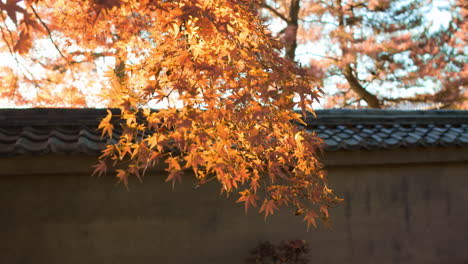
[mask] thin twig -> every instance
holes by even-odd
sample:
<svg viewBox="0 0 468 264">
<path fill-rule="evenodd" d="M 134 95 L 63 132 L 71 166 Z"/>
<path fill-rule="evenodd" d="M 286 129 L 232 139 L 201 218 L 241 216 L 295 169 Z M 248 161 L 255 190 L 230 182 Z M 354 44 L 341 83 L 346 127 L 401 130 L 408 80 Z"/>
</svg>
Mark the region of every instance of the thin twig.
<svg viewBox="0 0 468 264">
<path fill-rule="evenodd" d="M 330 56 L 322 55 L 310 52 L 306 52 L 298 54 L 299 56 L 302 55 L 310 55 L 319 57 L 328 59 L 336 61 L 338 61 L 338 59 Z"/>
<path fill-rule="evenodd" d="M 53 39 L 52 36 L 51 32 L 47 25 L 45 23 L 40 17 L 32 5 L 30 5 L 31 9 L 33 12 L 35 16 L 41 24 L 45 29 L 47 32 L 49 39 L 61 56 L 63 58 L 67 61 L 69 60 L 65 57 L 65 56 L 61 51 L 58 46 Z"/>
<path fill-rule="evenodd" d="M 13 43 L 9 43 L 2 28 L 2 37 L 8 48 L 11 55 L 17 64 L 18 68 L 22 68 L 26 73 L 30 75 L 30 77 L 26 76 L 26 74 L 22 71 L 23 76 L 28 80 L 33 83 L 36 88 L 40 89 L 39 85 L 35 79 L 34 75 L 26 67 L 26 66 L 21 63 L 18 59 L 14 51 L 14 48 L 12 47 Z M 4 25 L 10 36 L 11 41 L 13 42 L 13 35 L 11 31 L 6 24 L 6 18 L 5 18 L 3 13 L 1 13 L 2 21 Z"/>
</svg>

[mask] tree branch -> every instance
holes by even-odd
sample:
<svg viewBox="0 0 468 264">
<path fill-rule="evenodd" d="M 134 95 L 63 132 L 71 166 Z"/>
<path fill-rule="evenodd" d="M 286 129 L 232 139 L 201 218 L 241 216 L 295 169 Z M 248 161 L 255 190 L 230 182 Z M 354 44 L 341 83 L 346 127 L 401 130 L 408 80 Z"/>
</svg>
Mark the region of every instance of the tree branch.
<svg viewBox="0 0 468 264">
<path fill-rule="evenodd" d="M 264 2 L 263 2 L 261 6 L 262 6 L 262 7 L 267 9 L 273 13 L 281 19 L 287 23 L 290 23 L 290 19 L 289 19 L 278 11 L 278 10 L 272 7 Z"/>
</svg>

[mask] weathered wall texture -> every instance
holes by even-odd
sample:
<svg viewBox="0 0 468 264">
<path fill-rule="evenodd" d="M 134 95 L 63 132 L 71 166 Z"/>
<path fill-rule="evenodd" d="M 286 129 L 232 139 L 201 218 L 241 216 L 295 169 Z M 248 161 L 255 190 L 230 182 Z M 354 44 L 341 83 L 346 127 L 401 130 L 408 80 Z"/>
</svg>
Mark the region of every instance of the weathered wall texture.
<svg viewBox="0 0 468 264">
<path fill-rule="evenodd" d="M 218 186 L 210 185 L 195 189 L 188 179 L 172 191 L 170 184 L 166 184 L 162 176 L 148 175 L 143 184 L 132 182 L 130 192 L 109 177 L 94 178 L 84 173 L 73 173 L 0 175 L 0 263 L 87 263 L 91 264 L 114 263 L 228 263 L 242 263 L 251 248 L 255 247 L 260 240 L 305 239 L 311 243 L 313 263 L 422 263 L 468 263 L 468 164 L 461 162 L 446 163 L 391 165 L 337 166 L 329 168 L 330 186 L 347 201 L 343 205 L 332 211 L 334 223 L 332 232 L 322 229 L 306 232 L 305 226 L 299 219 L 287 214 L 275 215 L 264 222 L 263 217 L 252 210 L 245 216 L 241 204 L 234 204 L 234 198 L 219 197 Z M 17 159 L 8 166 L 29 166 Z M 60 160 L 48 161 L 60 167 Z"/>
</svg>

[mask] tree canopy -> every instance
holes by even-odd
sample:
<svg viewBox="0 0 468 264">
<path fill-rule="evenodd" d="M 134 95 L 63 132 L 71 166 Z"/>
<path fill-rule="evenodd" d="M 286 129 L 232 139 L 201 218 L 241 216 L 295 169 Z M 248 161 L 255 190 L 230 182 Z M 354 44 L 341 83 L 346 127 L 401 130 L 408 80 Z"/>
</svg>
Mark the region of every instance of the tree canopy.
<svg viewBox="0 0 468 264">
<path fill-rule="evenodd" d="M 328 208 L 339 200 L 327 186 L 325 175 L 317 158 L 322 143 L 316 135 L 301 128 L 306 111 L 313 112 L 311 105 L 320 95 L 319 82 L 304 69 L 282 55 L 282 44 L 271 36 L 258 13 L 260 2 L 249 0 L 189 0 L 167 1 L 106 0 L 88 1 L 27 1 L 10 0 L 1 3 L 3 51 L 10 52 L 16 60 L 16 67 L 4 68 L 2 74 L 3 96 L 10 97 L 21 105 L 32 101 L 40 105 L 68 100 L 64 105 L 80 105 L 86 102 L 86 89 L 101 83 L 109 105 L 121 108 L 120 123 L 115 123 L 111 112 L 100 124 L 103 134 L 112 137 L 119 125 L 118 143 L 107 145 L 95 170 L 95 174 L 101 174 L 112 168 L 119 180 L 126 184 L 130 176 L 141 178 L 146 170 L 159 162 L 166 162 L 168 174 L 166 181 L 174 184 L 182 179 L 190 169 L 201 184 L 215 179 L 220 183 L 221 191 L 227 194 L 239 192 L 238 202 L 244 203 L 246 209 L 259 205 L 261 213 L 267 217 L 280 207 L 289 206 L 310 225 L 316 225 L 316 218 L 328 219 Z M 112 59 L 114 63 L 102 73 L 105 78 L 99 78 L 102 59 Z M 40 50 L 45 41 L 52 45 L 52 50 Z M 150 106 L 165 105 L 157 111 L 151 111 Z M 295 112 L 294 108 L 302 108 L 302 114 Z"/>
</svg>

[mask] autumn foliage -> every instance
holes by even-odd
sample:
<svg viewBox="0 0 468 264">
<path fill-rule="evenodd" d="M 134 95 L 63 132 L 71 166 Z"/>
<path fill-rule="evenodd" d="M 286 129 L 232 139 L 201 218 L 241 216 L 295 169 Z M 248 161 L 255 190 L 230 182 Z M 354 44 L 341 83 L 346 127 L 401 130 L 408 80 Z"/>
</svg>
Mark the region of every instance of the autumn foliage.
<svg viewBox="0 0 468 264">
<path fill-rule="evenodd" d="M 328 93 L 322 101 L 324 107 L 366 107 L 379 108 L 394 107 L 443 108 L 466 109 L 468 73 L 468 59 L 466 54 L 468 10 L 464 0 L 439 1 L 429 0 L 419 1 L 393 0 L 389 1 L 337 0 L 324 1 L 306 0 L 264 0 L 253 3 L 265 18 L 264 24 L 272 24 L 272 28 L 278 28 L 274 34 L 282 40 L 284 56 L 292 61 L 306 57 L 313 58 L 302 66 L 326 87 Z M 106 106 L 113 103 L 109 96 L 113 92 L 108 83 L 109 72 L 118 71 L 124 65 L 119 62 L 134 63 L 145 52 L 146 34 L 154 19 L 138 9 L 147 2 L 133 5 L 131 1 L 109 0 L 81 1 L 34 1 L 2 0 L 0 4 L 1 15 L 0 68 L 0 102 L 13 106 L 54 106 L 63 107 Z M 128 50 L 126 34 L 133 34 L 133 41 L 141 42 L 133 48 L 145 48 L 141 50 Z M 112 16 L 113 8 L 127 13 L 119 18 Z M 149 1 L 150 5 L 157 6 L 159 1 Z M 444 11 L 433 13 L 439 8 Z"/>
<path fill-rule="evenodd" d="M 296 215 L 302 215 L 307 224 L 315 226 L 317 217 L 328 221 L 328 208 L 338 201 L 329 188 L 317 156 L 322 142 L 315 135 L 301 128 L 306 111 L 313 112 L 311 106 L 321 93 L 316 87 L 318 82 L 292 61 L 281 55 L 282 45 L 269 34 L 258 13 L 260 2 L 247 0 L 116 1 L 24 1 L 10 0 L 1 4 L 3 47 L 13 54 L 22 55 L 43 67 L 43 79 L 33 78 L 26 73 L 21 78 L 38 91 L 34 100 L 46 103 L 50 100 L 55 100 L 73 89 L 79 94 L 79 80 L 94 80 L 89 76 L 98 75 L 97 59 L 111 57 L 114 63 L 105 72 L 105 92 L 109 105 L 121 109 L 120 122 L 115 122 L 111 112 L 100 124 L 104 136 L 114 137 L 118 130 L 115 144 L 108 144 L 94 172 L 101 175 L 112 168 L 120 181 L 126 185 L 130 177 L 142 178 L 147 169 L 161 162 L 166 163 L 168 175 L 166 181 L 175 184 L 192 172 L 201 184 L 213 180 L 218 181 L 224 194 L 239 193 L 238 201 L 244 204 L 246 209 L 257 206 L 266 218 L 281 207 L 290 206 Z M 42 39 L 50 42 L 55 48 L 55 55 L 48 62 L 37 58 L 34 43 Z M 10 79 L 5 81 L 13 97 L 21 74 L 8 73 Z M 48 85 L 58 85 L 62 81 L 54 78 L 72 78 L 68 85 L 61 84 L 61 93 L 51 95 Z M 149 107 L 162 105 L 161 109 L 153 112 Z M 302 108 L 302 114 L 295 112 L 294 108 Z M 27 97 L 16 99 L 27 103 Z M 70 104 L 78 104 L 75 97 Z"/>
</svg>

